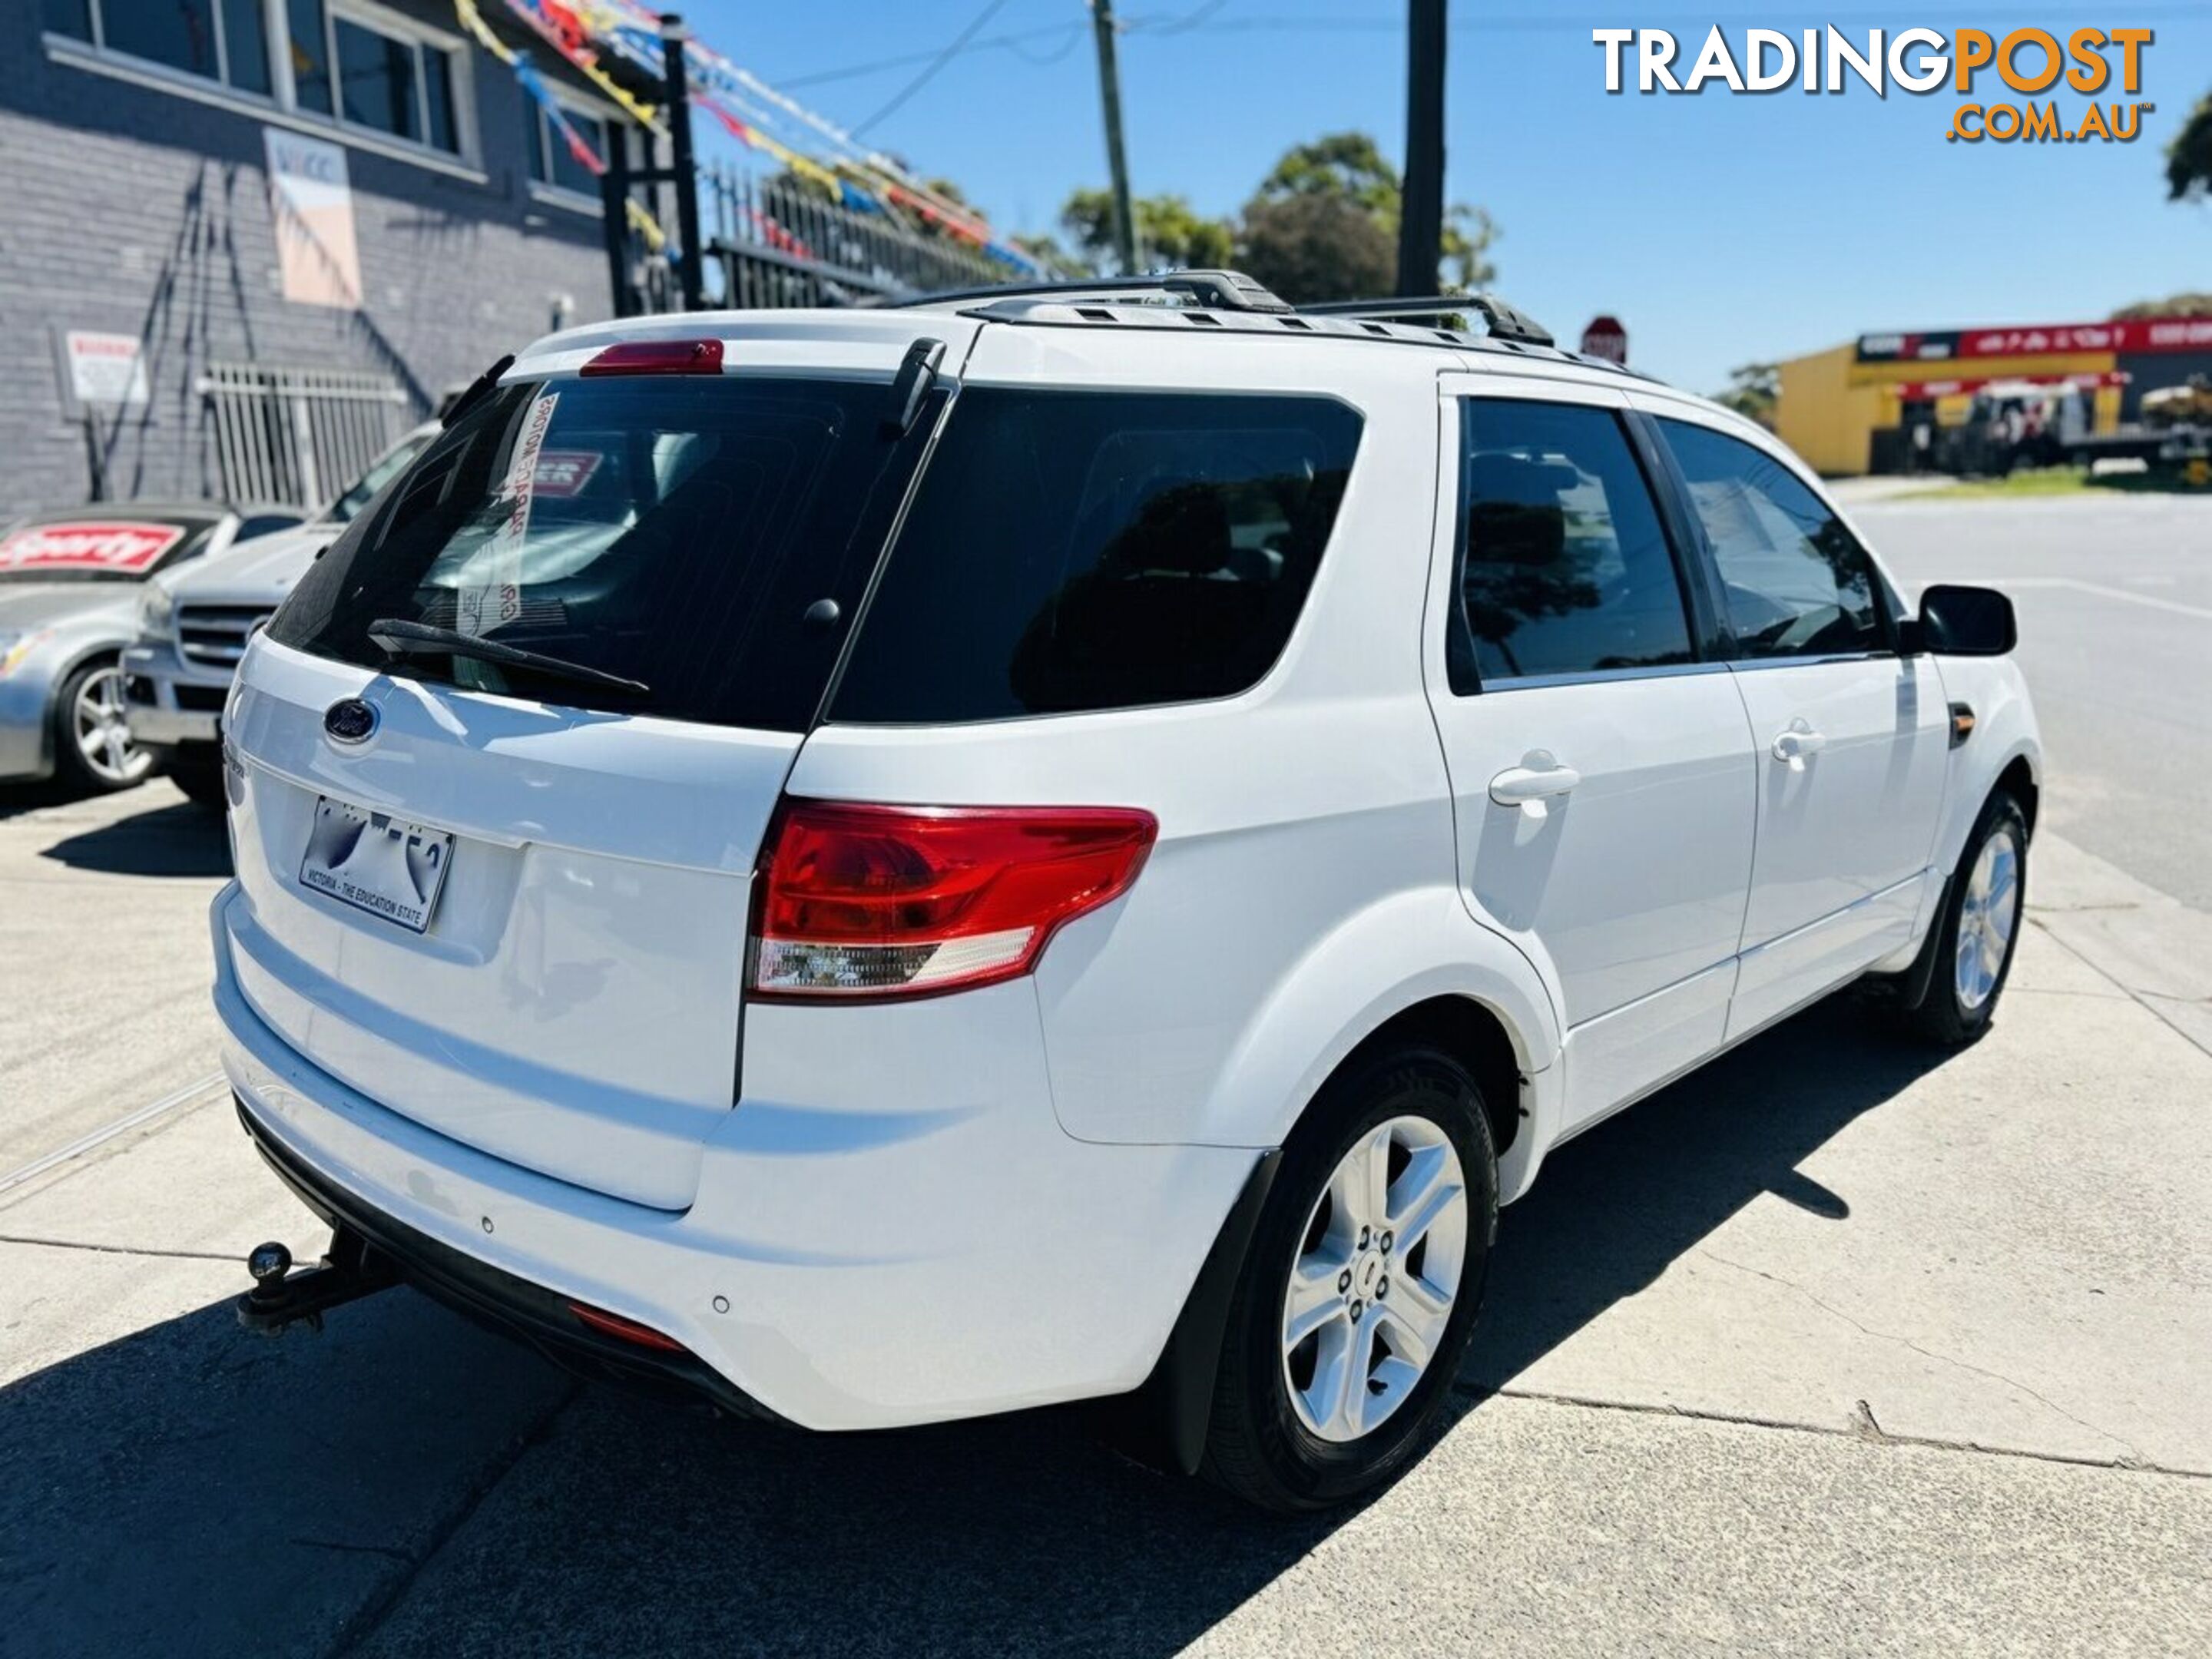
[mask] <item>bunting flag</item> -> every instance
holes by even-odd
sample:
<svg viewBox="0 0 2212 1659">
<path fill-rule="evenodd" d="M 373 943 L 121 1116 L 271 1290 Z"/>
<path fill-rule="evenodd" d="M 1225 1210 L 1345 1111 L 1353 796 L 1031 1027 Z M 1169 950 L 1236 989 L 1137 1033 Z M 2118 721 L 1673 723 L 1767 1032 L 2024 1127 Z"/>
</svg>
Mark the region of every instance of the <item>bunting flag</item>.
<svg viewBox="0 0 2212 1659">
<path fill-rule="evenodd" d="M 605 173 L 607 163 L 580 131 L 525 52 L 508 46 L 484 22 L 472 0 L 454 0 L 457 17 L 485 52 L 514 72 L 519 84 L 544 113 L 554 130 L 560 134 L 572 158 L 596 177 Z M 656 253 L 663 250 L 667 237 L 650 212 L 633 198 L 625 202 L 627 222 Z"/>
<path fill-rule="evenodd" d="M 999 237 L 983 216 L 917 179 L 893 158 L 864 148 L 853 137 L 694 38 L 687 42 L 684 70 L 693 100 L 739 142 L 769 155 L 793 173 L 834 191 L 846 205 L 879 214 L 894 205 L 998 261 L 1030 274 L 1044 274 L 1041 262 Z M 665 67 L 659 15 L 635 0 L 504 0 L 507 9 L 628 112 L 656 132 L 665 131 L 658 112 L 615 82 L 604 65 L 602 53 L 620 58 L 656 80 L 665 79 Z M 805 154 L 763 129 L 781 118 L 794 122 L 828 143 L 829 160 Z M 455 0 L 472 14 L 475 0 Z M 775 115 L 759 115 L 763 104 Z"/>
</svg>

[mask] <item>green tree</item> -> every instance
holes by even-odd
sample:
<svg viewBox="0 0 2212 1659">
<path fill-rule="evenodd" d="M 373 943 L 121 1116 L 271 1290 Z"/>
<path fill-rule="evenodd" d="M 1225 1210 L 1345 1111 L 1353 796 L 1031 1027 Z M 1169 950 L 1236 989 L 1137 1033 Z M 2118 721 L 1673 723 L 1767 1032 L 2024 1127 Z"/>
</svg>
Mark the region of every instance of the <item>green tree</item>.
<svg viewBox="0 0 2212 1659">
<path fill-rule="evenodd" d="M 1401 177 L 1370 134 L 1341 131 L 1286 150 L 1245 209 L 1238 258 L 1240 267 L 1294 302 L 1380 295 L 1395 287 L 1397 240 L 1404 201 Z M 1438 288 L 1472 289 L 1493 281 L 1497 271 L 1487 253 L 1499 234 L 1486 211 L 1465 204 L 1454 204 L 1445 211 Z M 1364 228 L 1354 224 L 1346 208 L 1366 222 Z"/>
<path fill-rule="evenodd" d="M 1757 362 L 1731 369 L 1729 386 L 1714 395 L 1715 401 L 1771 430 L 1780 392 L 1778 364 Z"/>
<path fill-rule="evenodd" d="M 2168 317 L 2194 317 L 2212 315 L 2212 292 L 2183 292 L 2159 300 L 2140 301 L 2120 308 L 2112 313 L 2111 320 L 2120 321 Z"/>
<path fill-rule="evenodd" d="M 1222 268 L 1230 263 L 1234 241 L 1228 223 L 1202 216 L 1180 194 L 1164 194 L 1132 200 L 1139 264 L 1144 267 Z M 1083 258 L 1095 267 L 1113 263 L 1115 253 L 1113 198 L 1106 189 L 1079 189 L 1071 194 L 1062 209 L 1060 222 Z"/>
<path fill-rule="evenodd" d="M 1237 267 L 1293 305 L 1389 294 L 1395 278 L 1395 241 L 1373 215 L 1347 197 L 1299 193 L 1276 199 L 1255 198 L 1244 211 L 1237 256 Z"/>
<path fill-rule="evenodd" d="M 1015 234 L 1009 239 L 1014 246 L 1041 261 L 1051 270 L 1072 277 L 1087 277 L 1097 274 L 1093 264 L 1080 254 L 1065 246 L 1053 235 L 1047 232 L 1031 235 Z"/>
<path fill-rule="evenodd" d="M 2203 198 L 2212 192 L 2212 93 L 2197 102 L 2188 119 L 2166 149 L 2166 175 L 2170 199 Z"/>
</svg>

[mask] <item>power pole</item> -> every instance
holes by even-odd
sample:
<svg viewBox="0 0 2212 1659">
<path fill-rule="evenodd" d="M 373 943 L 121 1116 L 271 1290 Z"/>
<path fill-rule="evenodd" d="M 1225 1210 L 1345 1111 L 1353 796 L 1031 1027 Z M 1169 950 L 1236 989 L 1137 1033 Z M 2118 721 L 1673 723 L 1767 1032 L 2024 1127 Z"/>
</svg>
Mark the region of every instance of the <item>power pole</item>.
<svg viewBox="0 0 2212 1659">
<path fill-rule="evenodd" d="M 1091 0 L 1097 53 L 1113 204 L 1115 251 L 1122 275 L 1137 273 L 1136 240 L 1123 141 L 1115 24 L 1110 0 Z"/>
<path fill-rule="evenodd" d="M 1409 0 L 1407 152 L 1402 194 L 1397 286 L 1400 295 L 1416 296 L 1432 294 L 1437 287 L 1443 223 L 1444 155 L 1443 118 L 1447 0 Z"/>
</svg>

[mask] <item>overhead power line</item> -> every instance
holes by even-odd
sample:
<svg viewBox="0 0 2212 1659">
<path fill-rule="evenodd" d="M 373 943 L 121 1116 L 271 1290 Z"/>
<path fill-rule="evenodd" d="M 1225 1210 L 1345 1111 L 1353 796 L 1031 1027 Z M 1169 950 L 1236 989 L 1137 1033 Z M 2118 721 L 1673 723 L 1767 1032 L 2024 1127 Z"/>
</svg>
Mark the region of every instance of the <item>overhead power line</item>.
<svg viewBox="0 0 2212 1659">
<path fill-rule="evenodd" d="M 896 111 L 933 79 L 973 38 L 1004 5 L 1006 0 L 989 0 L 958 34 L 935 55 L 927 66 L 878 111 L 849 130 L 855 138 Z"/>
</svg>

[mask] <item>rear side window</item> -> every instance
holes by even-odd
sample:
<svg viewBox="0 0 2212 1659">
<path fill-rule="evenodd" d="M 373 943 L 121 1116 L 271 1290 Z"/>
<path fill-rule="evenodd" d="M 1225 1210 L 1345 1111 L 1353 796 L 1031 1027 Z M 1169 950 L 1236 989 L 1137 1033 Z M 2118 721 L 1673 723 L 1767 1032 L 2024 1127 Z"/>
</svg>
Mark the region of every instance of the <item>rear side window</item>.
<svg viewBox="0 0 2212 1659">
<path fill-rule="evenodd" d="M 1613 412 L 1589 406 L 1483 398 L 1461 401 L 1463 445 L 1458 597 L 1448 658 L 1454 690 L 1471 692 L 1479 682 L 1650 667 L 1691 660 L 1690 634 L 1677 568 L 1643 473 Z"/>
<path fill-rule="evenodd" d="M 1870 562 L 1833 512 L 1781 463 L 1753 446 L 1692 423 L 1663 418 L 1659 423 L 1683 473 L 1724 587 L 1728 617 L 1743 657 L 1759 658 L 1860 653 L 1887 648 Z"/>
<path fill-rule="evenodd" d="M 885 422 L 889 394 L 884 386 L 774 377 L 612 377 L 507 386 L 465 414 L 330 548 L 282 607 L 270 631 L 277 642 L 399 675 L 570 705 L 782 732 L 804 730 L 817 713 L 841 641 L 835 616 L 809 610 L 825 599 L 853 616 L 933 422 L 928 413 L 903 434 Z M 643 685 L 635 691 L 455 653 L 397 655 L 371 635 L 386 619 L 453 630 Z"/>
<path fill-rule="evenodd" d="M 1313 397 L 972 389 L 957 402 L 869 608 L 831 713 L 835 720 L 882 724 L 950 723 L 1227 697 L 1253 686 L 1279 658 L 1298 617 L 1333 526 L 1360 434 L 1360 416 L 1337 401 Z"/>
</svg>

